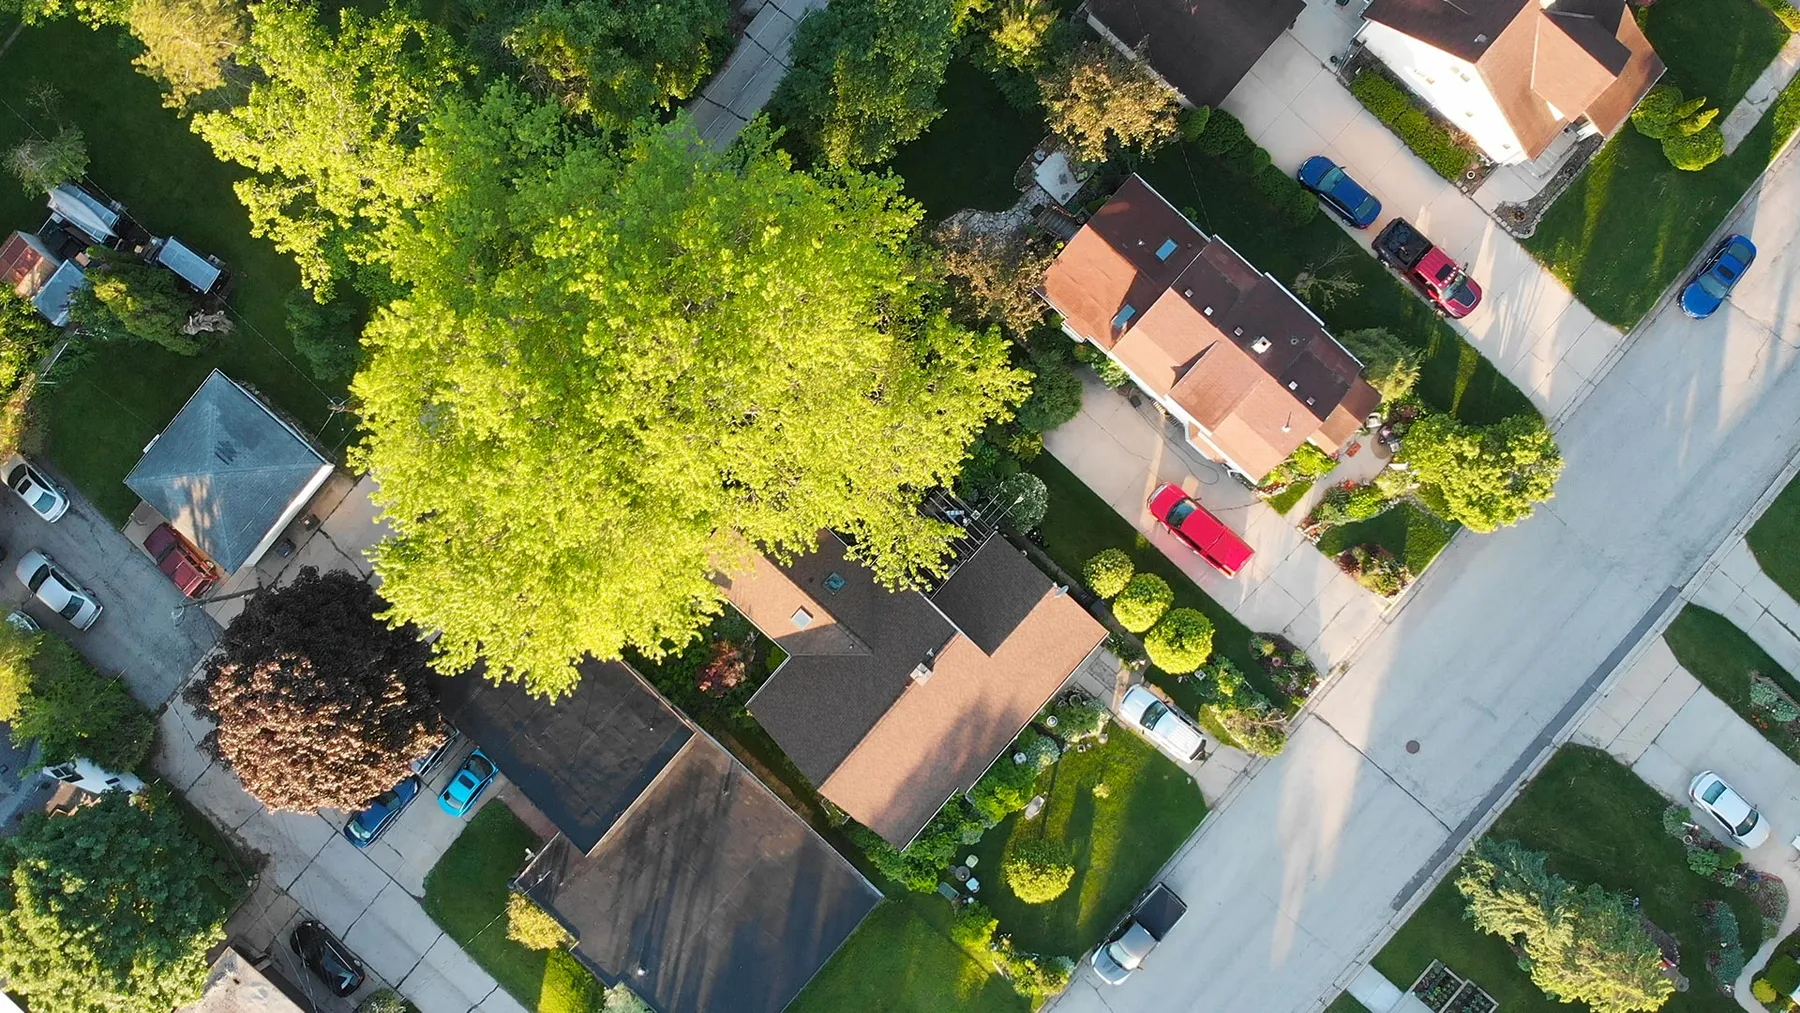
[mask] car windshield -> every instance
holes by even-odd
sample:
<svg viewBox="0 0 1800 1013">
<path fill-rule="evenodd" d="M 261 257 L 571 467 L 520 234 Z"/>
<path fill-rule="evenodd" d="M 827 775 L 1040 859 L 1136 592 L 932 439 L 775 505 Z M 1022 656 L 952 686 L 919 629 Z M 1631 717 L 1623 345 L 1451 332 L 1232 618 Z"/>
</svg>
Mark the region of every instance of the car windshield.
<svg viewBox="0 0 1800 1013">
<path fill-rule="evenodd" d="M 322 946 L 319 952 L 319 962 L 325 973 L 332 981 L 338 991 L 351 990 L 358 982 L 358 973 L 340 958 L 335 949 L 330 946 Z"/>
<path fill-rule="evenodd" d="M 1320 189 L 1330 190 L 1334 188 L 1345 179 L 1345 171 L 1340 167 L 1334 167 L 1326 172 L 1320 179 L 1319 184 Z"/>
<path fill-rule="evenodd" d="M 1141 725 L 1146 728 L 1153 728 L 1168 711 L 1167 707 L 1163 702 L 1157 701 L 1148 706 L 1140 719 Z"/>
<path fill-rule="evenodd" d="M 1724 782 L 1715 779 L 1701 794 L 1701 800 L 1708 804 L 1716 803 L 1726 790 Z"/>
<path fill-rule="evenodd" d="M 27 583 L 28 589 L 34 592 L 38 591 L 50 575 L 50 569 L 48 565 L 41 565 L 31 576 Z"/>
<path fill-rule="evenodd" d="M 1733 828 L 1734 835 L 1740 838 L 1744 838 L 1754 830 L 1759 821 L 1759 815 L 1756 810 L 1752 809 L 1741 823 Z"/>
<path fill-rule="evenodd" d="M 1721 299 L 1725 298 L 1729 292 L 1729 288 L 1726 283 L 1714 274 L 1709 272 L 1699 278 L 1699 287 L 1710 296 Z"/>
<path fill-rule="evenodd" d="M 1167 515 L 1167 523 L 1172 527 L 1180 527 L 1196 508 L 1196 504 L 1190 500 L 1182 500 L 1170 508 Z"/>
<path fill-rule="evenodd" d="M 1355 216 L 1359 218 L 1369 217 L 1373 217 L 1378 208 L 1378 201 L 1372 196 L 1368 196 L 1355 210 Z"/>
<path fill-rule="evenodd" d="M 471 756 L 468 765 L 468 771 L 478 780 L 485 779 L 493 773 L 494 767 L 484 756 Z"/>
<path fill-rule="evenodd" d="M 63 618 L 73 621 L 80 613 L 87 603 L 83 598 L 72 596 L 58 612 Z"/>
</svg>

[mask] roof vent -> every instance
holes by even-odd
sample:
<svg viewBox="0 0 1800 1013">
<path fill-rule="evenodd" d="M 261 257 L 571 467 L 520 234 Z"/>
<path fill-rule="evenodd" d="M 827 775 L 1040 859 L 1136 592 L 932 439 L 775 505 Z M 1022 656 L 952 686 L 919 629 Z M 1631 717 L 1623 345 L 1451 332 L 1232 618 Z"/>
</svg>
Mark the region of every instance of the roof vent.
<svg viewBox="0 0 1800 1013">
<path fill-rule="evenodd" d="M 812 614 L 805 608 L 801 607 L 794 612 L 791 618 L 793 625 L 798 629 L 804 629 L 808 628 L 813 620 Z"/>
<path fill-rule="evenodd" d="M 1251 348 L 1254 352 L 1260 354 L 1268 351 L 1272 344 L 1266 337 L 1259 337 L 1252 343 Z"/>
<path fill-rule="evenodd" d="M 1296 391 L 1298 386 L 1297 381 L 1289 381 L 1287 384 L 1287 388 L 1291 391 Z"/>
<path fill-rule="evenodd" d="M 1212 316 L 1214 312 L 1213 308 L 1210 306 L 1206 306 L 1203 311 L 1204 315 L 1208 317 Z"/>
<path fill-rule="evenodd" d="M 1233 331 L 1234 336 L 1243 336 L 1244 332 L 1243 328 L 1241 327 L 1235 327 Z"/>
<path fill-rule="evenodd" d="M 1314 397 L 1310 397 L 1305 398 L 1305 404 L 1310 407 L 1315 405 L 1316 401 Z"/>
<path fill-rule="evenodd" d="M 930 679 L 934 671 L 935 651 L 927 650 L 923 660 L 910 672 L 910 677 L 914 683 L 923 685 Z"/>
<path fill-rule="evenodd" d="M 829 573 L 823 581 L 823 585 L 826 591 L 830 593 L 835 594 L 843 589 L 846 585 L 846 580 L 842 575 L 835 571 Z"/>
<path fill-rule="evenodd" d="M 1194 293 L 1193 289 L 1189 288 L 1184 290 L 1184 297 L 1192 299 Z"/>
<path fill-rule="evenodd" d="M 1476 44 L 1484 44 L 1489 41 L 1489 37 L 1484 33 L 1480 33 L 1476 35 L 1474 40 Z"/>
<path fill-rule="evenodd" d="M 1297 346 L 1302 343 L 1302 339 L 1298 336 L 1290 336 L 1290 345 Z"/>
</svg>

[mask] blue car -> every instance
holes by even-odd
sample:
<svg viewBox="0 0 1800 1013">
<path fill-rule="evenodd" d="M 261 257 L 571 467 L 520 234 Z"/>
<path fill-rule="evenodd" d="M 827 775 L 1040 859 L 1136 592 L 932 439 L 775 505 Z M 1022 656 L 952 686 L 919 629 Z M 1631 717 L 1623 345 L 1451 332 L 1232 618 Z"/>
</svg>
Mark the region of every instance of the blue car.
<svg viewBox="0 0 1800 1013">
<path fill-rule="evenodd" d="M 1314 193 L 1336 214 L 1354 227 L 1360 229 L 1369 227 L 1381 214 L 1381 203 L 1347 175 L 1344 169 L 1325 156 L 1313 156 L 1302 163 L 1295 177 L 1301 185 Z"/>
<path fill-rule="evenodd" d="M 422 790 L 423 782 L 416 776 L 408 776 L 405 780 L 375 798 L 361 811 L 354 815 L 344 828 L 344 835 L 356 848 L 367 848 L 398 818 L 401 813 Z"/>
<path fill-rule="evenodd" d="M 461 818 L 469 812 L 482 793 L 496 777 L 498 773 L 496 765 L 477 747 L 465 760 L 462 765 L 438 797 L 438 803 L 443 810 L 453 817 Z"/>
<path fill-rule="evenodd" d="M 1681 309 L 1689 317 L 1698 319 L 1708 317 L 1720 307 L 1743 275 L 1756 259 L 1756 248 L 1746 236 L 1734 234 L 1725 238 L 1712 250 L 1696 275 L 1683 289 L 1678 301 Z"/>
</svg>

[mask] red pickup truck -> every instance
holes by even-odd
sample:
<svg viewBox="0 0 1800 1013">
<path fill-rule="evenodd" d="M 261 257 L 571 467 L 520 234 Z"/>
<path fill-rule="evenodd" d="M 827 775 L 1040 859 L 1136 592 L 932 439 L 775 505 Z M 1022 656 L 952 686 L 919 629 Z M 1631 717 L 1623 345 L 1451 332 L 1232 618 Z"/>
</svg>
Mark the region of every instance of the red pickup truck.
<svg viewBox="0 0 1800 1013">
<path fill-rule="evenodd" d="M 202 598 L 217 584 L 220 575 L 216 566 L 168 524 L 164 523 L 153 529 L 142 544 L 162 572 L 189 598 Z"/>
<path fill-rule="evenodd" d="M 1376 237 L 1373 247 L 1378 259 L 1401 273 L 1444 314 L 1453 318 L 1465 317 L 1476 308 L 1481 298 L 1481 289 L 1452 257 L 1403 219 L 1396 218 Z"/>
<path fill-rule="evenodd" d="M 1227 578 L 1235 575 L 1255 553 L 1243 540 L 1175 484 L 1163 484 L 1153 494 L 1148 505 L 1152 516 Z"/>
</svg>

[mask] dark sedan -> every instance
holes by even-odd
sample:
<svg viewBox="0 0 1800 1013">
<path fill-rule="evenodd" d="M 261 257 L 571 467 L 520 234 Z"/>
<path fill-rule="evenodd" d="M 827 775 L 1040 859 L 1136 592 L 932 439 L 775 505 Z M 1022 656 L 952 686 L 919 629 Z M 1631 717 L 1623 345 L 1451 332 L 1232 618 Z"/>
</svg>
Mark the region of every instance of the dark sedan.
<svg viewBox="0 0 1800 1013">
<path fill-rule="evenodd" d="M 422 790 L 423 783 L 418 776 L 409 776 L 393 788 L 376 797 L 364 809 L 353 816 L 344 828 L 344 835 L 356 848 L 367 848 L 391 825 Z"/>
<path fill-rule="evenodd" d="M 1685 314 L 1696 319 L 1708 317 L 1723 304 L 1756 257 L 1756 248 L 1746 236 L 1734 234 L 1725 238 L 1712 250 L 1693 279 L 1684 287 L 1679 298 L 1679 306 Z"/>
<path fill-rule="evenodd" d="M 1325 156 L 1313 156 L 1302 163 L 1295 177 L 1304 187 L 1317 195 L 1328 208 L 1355 228 L 1367 228 L 1380 216 L 1381 202 L 1348 176 L 1345 170 Z"/>
<path fill-rule="evenodd" d="M 317 920 L 307 920 L 296 926 L 290 936 L 290 946 L 310 971 L 337 997 L 349 997 L 364 983 L 365 973 L 360 963 L 340 941 Z"/>
</svg>

